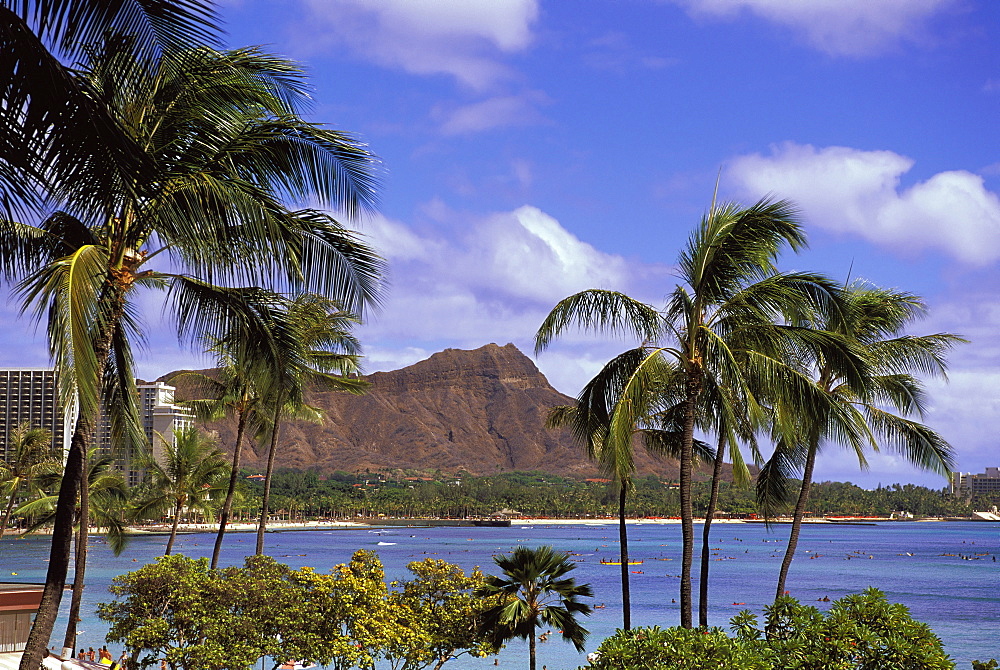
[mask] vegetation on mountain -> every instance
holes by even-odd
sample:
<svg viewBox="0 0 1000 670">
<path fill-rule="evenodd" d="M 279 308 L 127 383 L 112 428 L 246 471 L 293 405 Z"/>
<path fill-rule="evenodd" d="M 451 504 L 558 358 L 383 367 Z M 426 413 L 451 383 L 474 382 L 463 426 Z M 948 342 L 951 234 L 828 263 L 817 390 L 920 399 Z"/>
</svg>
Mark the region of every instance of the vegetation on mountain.
<svg viewBox="0 0 1000 670">
<path fill-rule="evenodd" d="M 287 519 L 373 517 L 380 515 L 403 517 L 443 517 L 487 516 L 506 510 L 530 516 L 574 518 L 596 517 L 613 518 L 618 515 L 619 487 L 610 481 L 573 479 L 540 472 L 517 472 L 485 477 L 416 471 L 398 471 L 394 473 L 336 473 L 324 476 L 315 471 L 277 469 L 272 485 L 275 514 Z M 893 512 L 908 512 L 918 517 L 961 516 L 996 505 L 1000 500 L 980 496 L 966 501 L 947 492 L 910 484 L 894 484 L 869 490 L 850 483 L 814 482 L 807 510 L 810 515 L 890 516 Z M 680 516 L 676 481 L 665 481 L 655 476 L 635 477 L 627 499 L 627 513 L 630 518 Z M 722 482 L 719 493 L 719 509 L 724 513 L 744 517 L 759 513 L 753 490 Z M 692 503 L 695 510 L 702 515 L 707 509 L 710 496 L 710 482 L 694 482 Z M 243 478 L 245 495 L 250 499 L 259 498 L 262 489 L 258 480 Z M 249 477 L 254 471 L 243 471 Z"/>
</svg>

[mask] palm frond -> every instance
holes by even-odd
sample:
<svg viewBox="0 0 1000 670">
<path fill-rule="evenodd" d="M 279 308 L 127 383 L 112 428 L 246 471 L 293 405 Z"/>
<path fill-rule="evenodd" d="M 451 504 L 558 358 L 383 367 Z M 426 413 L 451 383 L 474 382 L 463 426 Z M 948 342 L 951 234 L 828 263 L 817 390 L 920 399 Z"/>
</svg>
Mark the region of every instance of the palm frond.
<svg viewBox="0 0 1000 670">
<path fill-rule="evenodd" d="M 546 317 L 535 336 L 535 354 L 545 349 L 554 338 L 573 325 L 584 330 L 616 335 L 620 334 L 633 335 L 641 342 L 655 342 L 662 333 L 663 323 L 659 313 L 651 306 L 614 291 L 593 289 L 578 293 L 559 302 Z"/>
</svg>

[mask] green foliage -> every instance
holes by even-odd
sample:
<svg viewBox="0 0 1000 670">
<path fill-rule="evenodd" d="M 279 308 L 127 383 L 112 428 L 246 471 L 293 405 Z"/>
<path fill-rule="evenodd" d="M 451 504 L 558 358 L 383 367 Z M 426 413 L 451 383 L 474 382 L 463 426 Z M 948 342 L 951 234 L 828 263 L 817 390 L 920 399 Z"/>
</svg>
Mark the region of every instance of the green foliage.
<svg viewBox="0 0 1000 670">
<path fill-rule="evenodd" d="M 595 670 L 699 670 L 768 670 L 772 667 L 738 640 L 731 639 L 719 629 L 709 631 L 678 628 L 663 629 L 653 627 L 621 631 L 604 641 L 595 655 L 596 659 L 589 667 Z"/>
<path fill-rule="evenodd" d="M 1000 667 L 996 659 L 992 659 L 988 662 L 985 662 L 976 660 L 972 661 L 972 670 L 995 670 Z"/>
<path fill-rule="evenodd" d="M 414 634 L 396 637 L 387 644 L 385 656 L 393 663 L 393 667 L 410 670 L 432 666 L 437 669 L 448 660 L 463 654 L 481 657 L 498 652 L 498 648 L 478 629 L 482 612 L 495 604 L 496 599 L 476 597 L 472 592 L 485 584 L 485 576 L 477 569 L 467 576 L 460 567 L 439 559 L 426 559 L 409 563 L 408 568 L 415 578 L 404 582 L 393 582 L 394 591 L 389 595 L 389 606 L 402 630 L 411 630 Z"/>
<path fill-rule="evenodd" d="M 946 670 L 954 668 L 954 664 L 946 655 L 939 640 L 926 625 L 911 618 L 905 605 L 888 603 L 881 591 L 871 588 L 860 594 L 847 596 L 835 602 L 827 614 L 784 596 L 765 609 L 764 628 L 758 628 L 757 617 L 747 610 L 731 619 L 732 639 L 718 629 L 698 630 L 648 628 L 619 633 L 603 642 L 588 668 L 592 670 L 694 670 L 723 668 L 738 670 Z"/>
<path fill-rule="evenodd" d="M 0 525 L 0 538 L 4 535 L 15 504 L 20 499 L 30 500 L 43 496 L 45 480 L 61 472 L 61 460 L 53 448 L 51 431 L 41 428 L 33 428 L 25 421 L 11 430 L 8 436 L 8 452 L 6 460 L 0 461 L 0 490 L 7 499 Z"/>
<path fill-rule="evenodd" d="M 491 576 L 474 592 L 476 596 L 494 599 L 494 603 L 482 613 L 480 629 L 496 647 L 513 638 L 527 639 L 529 643 L 529 668 L 535 670 L 536 627 L 545 624 L 561 631 L 563 639 L 574 644 L 579 651 L 583 651 L 583 644 L 589 633 L 577 620 L 578 615 L 588 616 L 591 612 L 590 606 L 580 602 L 579 598 L 594 595 L 589 584 L 577 585 L 574 578 L 565 576 L 577 566 L 569 560 L 567 554 L 553 551 L 551 546 L 532 547 L 516 547 L 512 553 L 495 556 L 494 560 L 504 576 Z"/>
<path fill-rule="evenodd" d="M 487 516 L 502 509 L 513 509 L 527 515 L 562 517 L 617 516 L 618 484 L 586 481 L 544 473 L 514 472 L 482 477 L 459 476 L 432 478 L 425 473 L 368 474 L 339 472 L 323 477 L 316 471 L 278 469 L 273 476 L 271 509 L 282 516 L 294 510 L 308 518 L 367 516 L 382 514 L 389 516 L 438 517 Z M 850 483 L 826 482 L 813 484 L 808 511 L 817 514 L 887 515 L 901 509 L 919 516 L 951 516 L 968 514 L 975 509 L 987 509 L 998 502 L 979 497 L 969 502 L 941 491 L 910 484 L 895 484 L 867 490 Z M 630 517 L 679 515 L 678 491 L 672 484 L 651 475 L 634 478 L 628 492 L 627 512 Z M 720 489 L 719 510 L 738 515 L 759 513 L 753 491 L 723 481 Z M 709 500 L 709 482 L 699 481 L 693 484 L 693 505 L 696 512 L 703 515 Z M 249 496 L 260 499 L 263 484 L 243 478 Z"/>
<path fill-rule="evenodd" d="M 191 559 L 181 555 L 163 556 L 155 563 L 116 578 L 111 589 L 117 600 L 99 605 L 98 616 L 111 623 L 107 641 L 123 643 L 143 669 L 164 660 L 172 667 L 188 670 L 220 670 L 252 666 L 264 655 L 278 660 L 303 659 L 342 670 L 373 667 L 381 657 L 400 670 L 417 670 L 434 664 L 435 670 L 460 653 L 483 655 L 497 651 L 477 629 L 480 612 L 493 601 L 473 598 L 472 589 L 484 581 L 478 570 L 467 577 L 459 567 L 434 559 L 410 564 L 415 579 L 386 585 L 382 564 L 374 551 L 356 551 L 349 563 L 338 565 L 325 575 L 308 568 L 294 570 L 265 556 L 248 556 L 244 566 L 211 570 L 207 559 Z"/>
<path fill-rule="evenodd" d="M 229 475 L 224 453 L 216 447 L 215 439 L 205 435 L 194 427 L 175 431 L 173 440 L 169 441 L 157 433 L 153 438 L 159 441 L 163 454 L 158 460 L 151 454 L 143 454 L 138 460 L 138 466 L 146 470 L 146 481 L 135 500 L 131 516 L 136 519 L 157 519 L 167 514 L 173 514 L 175 526 L 166 553 L 169 553 L 178 520 L 186 512 L 192 516 L 197 512 L 207 519 L 212 519 L 214 506 L 212 500 L 217 498 L 222 481 Z"/>
</svg>

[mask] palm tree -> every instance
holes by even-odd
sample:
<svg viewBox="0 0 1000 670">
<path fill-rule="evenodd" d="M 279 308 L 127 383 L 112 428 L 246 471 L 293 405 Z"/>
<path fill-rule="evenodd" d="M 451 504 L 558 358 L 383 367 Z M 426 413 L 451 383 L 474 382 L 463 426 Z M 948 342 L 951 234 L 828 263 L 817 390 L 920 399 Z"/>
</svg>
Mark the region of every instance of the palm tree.
<svg viewBox="0 0 1000 670">
<path fill-rule="evenodd" d="M 631 629 L 628 539 L 626 521 L 626 502 L 634 471 L 634 442 L 640 438 L 646 449 L 655 455 L 678 456 L 679 434 L 673 403 L 676 393 L 670 393 L 670 383 L 676 376 L 676 370 L 667 366 L 657 350 L 639 347 L 620 354 L 606 364 L 602 369 L 582 390 L 575 405 L 552 408 L 547 419 L 548 427 L 569 427 L 577 440 L 585 445 L 589 458 L 597 462 L 602 472 L 618 484 L 619 554 L 623 608 L 623 629 Z M 700 441 L 694 441 L 700 456 L 711 456 Z"/>
<path fill-rule="evenodd" d="M 96 42 L 109 32 L 135 35 L 143 60 L 190 45 L 215 43 L 220 34 L 215 13 L 210 0 L 167 0 L 155 3 L 138 3 L 121 0 L 30 0 L 0 3 L 0 81 L 6 83 L 0 92 L 0 189 L 5 195 L 3 205 L 8 213 L 46 210 L 49 192 L 72 191 L 78 204 L 97 213 L 108 190 L 116 187 L 115 166 L 149 175 L 156 169 L 143 155 L 142 146 L 120 133 L 113 117 L 64 63 L 76 63 L 84 45 Z"/>
<path fill-rule="evenodd" d="M 127 539 L 121 513 L 127 498 L 127 489 L 123 476 L 114 470 L 114 457 L 107 454 L 98 456 L 92 448 L 85 461 L 87 469 L 86 485 L 81 488 L 75 516 L 76 529 L 74 559 L 74 576 L 69 613 L 63 646 L 75 648 L 77 629 L 86 573 L 89 537 L 91 524 L 104 529 L 107 542 L 116 556 L 126 547 Z M 55 517 L 59 496 L 58 492 L 27 503 L 18 508 L 18 513 L 32 518 L 28 530 L 34 530 L 51 523 Z M 55 489 L 60 486 L 57 471 L 51 477 L 51 483 Z"/>
<path fill-rule="evenodd" d="M 136 519 L 159 518 L 166 514 L 173 515 L 171 532 L 163 555 L 170 555 L 174 544 L 179 523 L 186 510 L 197 510 L 210 519 L 213 512 L 212 496 L 221 491 L 222 484 L 229 473 L 229 468 L 223 452 L 216 447 L 214 439 L 207 437 L 195 427 L 175 431 L 173 444 L 161 435 L 154 436 L 162 446 L 162 458 L 158 460 L 150 454 L 145 454 L 139 461 L 138 466 L 147 472 L 147 492 L 134 503 L 131 516 Z"/>
<path fill-rule="evenodd" d="M 564 576 L 576 567 L 568 558 L 567 554 L 554 552 L 550 545 L 536 548 L 516 547 L 511 554 L 500 554 L 493 559 L 505 576 L 488 576 L 484 585 L 474 591 L 477 597 L 500 596 L 500 603 L 482 612 L 480 627 L 497 649 L 505 642 L 516 637 L 529 640 L 529 669 L 536 670 L 536 627 L 546 625 L 561 631 L 564 640 L 572 642 L 578 651 L 582 651 L 584 642 L 589 633 L 576 619 L 577 615 L 590 615 L 590 606 L 578 601 L 582 597 L 591 597 L 593 593 L 589 585 L 576 585 L 574 578 Z"/>
<path fill-rule="evenodd" d="M 340 309 L 339 303 L 315 294 L 303 294 L 289 302 L 286 310 L 289 323 L 294 330 L 293 336 L 282 340 L 293 346 L 273 349 L 274 356 L 263 361 L 266 369 L 267 401 L 274 410 L 261 435 L 269 441 L 263 494 L 256 541 L 256 554 L 263 554 L 264 538 L 269 510 L 270 489 L 282 417 L 306 418 L 317 421 L 322 421 L 322 413 L 304 403 L 304 392 L 307 384 L 322 390 L 333 390 L 359 394 L 367 390 L 368 382 L 347 376 L 359 372 L 357 363 L 360 345 L 349 332 L 358 319 Z"/>
<path fill-rule="evenodd" d="M 708 377 L 719 376 L 721 384 L 747 384 L 739 366 L 751 362 L 763 377 L 777 377 L 786 373 L 782 365 L 789 338 L 799 341 L 801 347 L 832 345 L 831 360 L 847 359 L 845 350 L 836 339 L 809 329 L 779 329 L 775 321 L 811 305 L 822 308 L 836 302 L 837 286 L 815 273 L 778 273 L 773 265 L 785 245 L 797 250 L 805 244 L 804 235 L 789 202 L 762 200 L 747 208 L 734 204 L 712 205 L 680 256 L 677 271 L 682 282 L 669 294 L 663 312 L 616 291 L 592 289 L 566 298 L 551 311 L 536 335 L 536 352 L 545 348 L 555 336 L 572 325 L 599 332 L 636 334 L 642 342 L 662 343 L 659 354 L 671 358 L 679 370 L 681 397 L 678 406 L 680 432 L 679 487 L 682 528 L 682 556 L 680 590 L 680 618 L 682 627 L 692 627 L 692 565 L 694 538 L 691 482 L 694 457 L 694 433 Z M 726 334 L 740 329 L 746 351 L 738 356 L 727 343 Z M 753 397 L 748 388 L 737 397 Z"/>
<path fill-rule="evenodd" d="M 25 422 L 13 429 L 8 436 L 8 450 L 12 456 L 6 461 L 0 461 L 0 480 L 7 496 L 7 503 L 0 521 L 0 539 L 5 533 L 15 504 L 22 495 L 37 496 L 45 490 L 38 484 L 47 477 L 61 470 L 61 460 L 52 447 L 52 433 L 44 428 L 32 428 Z"/>
<path fill-rule="evenodd" d="M 257 345 L 259 341 L 237 333 L 224 339 L 215 338 L 210 348 L 216 356 L 217 378 L 202 376 L 202 385 L 208 387 L 208 399 L 191 400 L 186 403 L 200 420 L 216 420 L 232 414 L 237 417 L 237 427 L 233 447 L 232 461 L 229 470 L 229 479 L 220 515 L 218 528 L 210 566 L 216 569 L 221 553 L 222 543 L 230 516 L 240 474 L 243 446 L 247 430 L 255 431 L 262 428 L 263 418 L 263 382 L 259 352 Z"/>
<path fill-rule="evenodd" d="M 142 149 L 139 162 L 156 167 L 152 172 L 135 168 L 136 161 L 118 163 L 105 157 L 76 166 L 79 183 L 103 180 L 96 205 L 67 186 L 54 185 L 44 192 L 51 209 L 32 221 L 0 222 L 0 258 L 8 275 L 21 279 L 21 291 L 38 318 L 47 318 L 50 344 L 67 400 L 74 395 L 80 410 L 60 492 L 46 592 L 24 657 L 36 665 L 46 648 L 68 563 L 71 517 L 106 377 L 112 372 L 120 381 L 132 378 L 129 343 L 142 332 L 133 314 L 133 301 L 141 288 L 165 289 L 182 336 L 224 331 L 236 320 L 253 320 L 230 292 L 218 285 L 280 286 L 289 291 L 315 290 L 337 299 L 357 314 L 378 298 L 382 263 L 372 251 L 332 217 L 312 209 L 290 210 L 281 200 L 314 200 L 353 216 L 375 202 L 374 157 L 352 137 L 301 121 L 297 113 L 307 94 L 301 72 L 293 63 L 249 49 L 220 52 L 205 48 L 165 52 L 154 61 L 142 58 L 134 38 L 112 38 L 90 50 L 74 81 L 113 118 L 123 143 Z M 118 397 L 133 402 L 126 385 Z"/>
<path fill-rule="evenodd" d="M 794 555 L 809 495 L 817 455 L 824 444 L 835 441 L 854 450 L 862 467 L 866 465 L 864 451 L 868 446 L 877 449 L 880 442 L 899 453 L 916 466 L 947 476 L 953 467 L 952 448 L 941 436 L 926 426 L 906 417 L 923 415 L 926 399 L 922 383 L 913 373 L 945 376 L 947 351 L 963 339 L 947 333 L 918 336 L 904 334 L 904 329 L 925 312 L 925 306 L 917 296 L 904 292 L 879 288 L 863 282 L 855 282 L 844 289 L 844 305 L 835 319 L 818 313 L 822 328 L 838 332 L 858 345 L 867 362 L 867 373 L 859 378 L 846 378 L 834 363 L 821 355 L 814 359 L 814 386 L 828 401 L 824 406 L 806 407 L 792 401 L 779 404 L 779 412 L 792 415 L 797 429 L 796 440 L 779 439 L 774 453 L 758 478 L 758 498 L 768 517 L 785 499 L 785 482 L 801 466 L 802 478 L 795 506 L 790 535 L 777 582 L 776 599 L 784 594 L 787 575 Z"/>
</svg>

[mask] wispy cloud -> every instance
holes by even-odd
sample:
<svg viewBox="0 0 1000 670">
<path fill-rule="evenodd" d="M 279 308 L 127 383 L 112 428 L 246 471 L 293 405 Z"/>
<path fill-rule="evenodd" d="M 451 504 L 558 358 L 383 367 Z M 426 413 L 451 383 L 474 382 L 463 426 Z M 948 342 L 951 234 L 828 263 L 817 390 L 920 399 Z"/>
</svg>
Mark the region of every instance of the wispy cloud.
<svg viewBox="0 0 1000 670">
<path fill-rule="evenodd" d="M 914 166 L 913 160 L 890 151 L 866 151 L 845 147 L 818 148 L 789 142 L 772 147 L 770 155 L 753 154 L 737 157 L 729 163 L 726 176 L 746 197 L 753 198 L 769 193 L 789 198 L 800 206 L 809 222 L 827 229 L 859 236 L 884 248 L 911 253 L 928 249 L 939 249 L 964 263 L 979 265 L 995 263 L 1000 257 L 1000 197 L 985 188 L 982 176 L 962 170 L 945 171 L 907 188 L 901 188 L 900 178 Z"/>
<path fill-rule="evenodd" d="M 519 94 L 493 97 L 474 103 L 450 109 L 439 107 L 431 114 L 441 122 L 441 131 L 446 135 L 466 135 L 504 127 L 537 125 L 547 122 L 539 110 L 539 106 L 549 103 L 548 97 L 540 91 L 526 91 Z"/>
<path fill-rule="evenodd" d="M 660 70 L 677 64 L 680 60 L 670 57 L 641 53 L 635 48 L 630 39 L 623 31 L 610 31 L 588 42 L 583 60 L 587 65 L 597 70 L 612 72 L 623 75 L 639 70 Z"/>
<path fill-rule="evenodd" d="M 310 12 L 307 21 L 299 27 L 319 44 L 331 42 L 342 45 L 358 56 L 379 65 L 421 75 L 440 74 L 451 75 L 466 86 L 482 90 L 512 75 L 502 57 L 525 50 L 533 40 L 532 27 L 538 15 L 538 0 L 349 0 L 305 0 Z"/>
<path fill-rule="evenodd" d="M 791 29 L 810 45 L 831 55 L 866 56 L 883 52 L 896 46 L 903 41 L 920 39 L 932 18 L 958 3 L 954 0 L 671 0 L 682 6 L 694 17 L 732 19 L 748 13 Z"/>
</svg>

